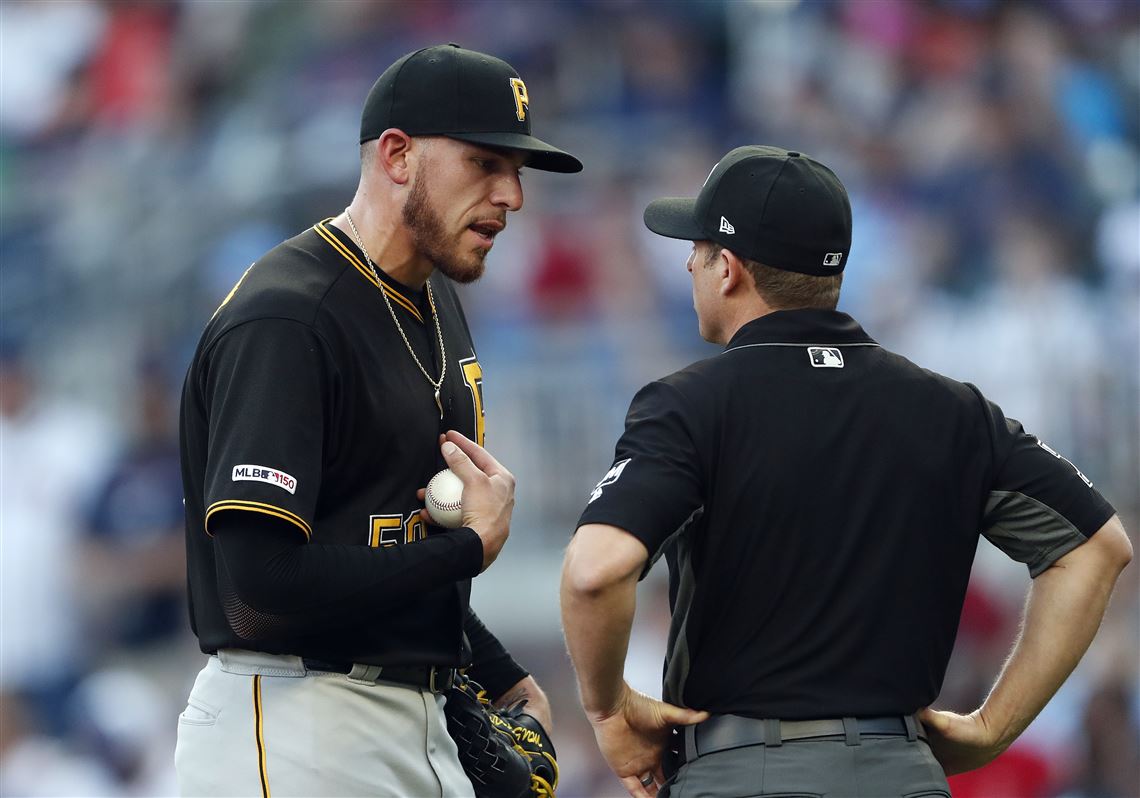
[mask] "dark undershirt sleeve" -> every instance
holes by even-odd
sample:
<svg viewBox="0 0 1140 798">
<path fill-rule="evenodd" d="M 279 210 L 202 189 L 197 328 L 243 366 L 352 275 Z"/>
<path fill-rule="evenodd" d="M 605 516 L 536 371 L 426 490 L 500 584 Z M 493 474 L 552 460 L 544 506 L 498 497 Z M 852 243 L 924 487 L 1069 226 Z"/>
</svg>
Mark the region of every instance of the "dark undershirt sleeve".
<svg viewBox="0 0 1140 798">
<path fill-rule="evenodd" d="M 992 543 L 1013 559 L 1026 564 L 1032 577 L 1036 577 L 1064 555 L 1086 541 L 1112 517 L 1114 509 L 1077 467 L 1035 436 L 1025 431 L 1020 422 L 1006 418 L 998 406 L 983 399 L 994 455 L 995 469 L 981 525 L 981 533 Z"/>
<path fill-rule="evenodd" d="M 236 634 L 247 640 L 293 639 L 299 635 L 362 622 L 375 617 L 375 607 L 477 575 L 482 565 L 482 544 L 474 530 L 462 528 L 409 544 L 378 548 L 356 545 L 307 543 L 288 522 L 253 513 L 223 513 L 214 521 L 214 534 L 220 590 L 227 619 Z"/>
<path fill-rule="evenodd" d="M 486 627 L 469 606 L 464 621 L 464 629 L 471 646 L 473 660 L 469 673 L 470 677 L 486 689 L 492 700 L 496 700 L 529 674 L 514 660 L 501 643 Z"/>
</svg>

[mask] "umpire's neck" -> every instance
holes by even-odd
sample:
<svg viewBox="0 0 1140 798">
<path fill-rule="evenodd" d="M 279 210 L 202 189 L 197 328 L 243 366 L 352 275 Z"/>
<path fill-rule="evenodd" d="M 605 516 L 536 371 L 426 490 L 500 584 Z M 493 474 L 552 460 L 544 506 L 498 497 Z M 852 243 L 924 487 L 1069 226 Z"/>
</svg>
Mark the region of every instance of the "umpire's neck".
<svg viewBox="0 0 1140 798">
<path fill-rule="evenodd" d="M 773 312 L 776 308 L 771 307 L 757 291 L 754 279 L 741 259 L 728 249 L 722 247 L 717 257 L 709 264 L 697 264 L 692 268 L 712 270 L 700 276 L 694 275 L 694 302 L 698 317 L 700 334 L 706 341 L 724 346 L 731 340 L 739 329 L 750 321 Z"/>
</svg>

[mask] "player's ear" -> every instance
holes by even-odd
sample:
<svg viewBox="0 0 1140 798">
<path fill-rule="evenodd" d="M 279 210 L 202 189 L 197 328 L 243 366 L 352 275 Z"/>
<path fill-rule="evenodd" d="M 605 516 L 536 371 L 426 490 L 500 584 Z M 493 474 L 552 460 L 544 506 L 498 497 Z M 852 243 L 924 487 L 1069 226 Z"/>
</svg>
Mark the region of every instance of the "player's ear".
<svg viewBox="0 0 1140 798">
<path fill-rule="evenodd" d="M 377 151 L 375 161 L 377 168 L 383 171 L 392 182 L 399 185 L 405 185 L 411 179 L 411 166 L 409 157 L 414 146 L 413 139 L 401 130 L 397 128 L 389 128 L 382 133 L 377 142 Z"/>
</svg>

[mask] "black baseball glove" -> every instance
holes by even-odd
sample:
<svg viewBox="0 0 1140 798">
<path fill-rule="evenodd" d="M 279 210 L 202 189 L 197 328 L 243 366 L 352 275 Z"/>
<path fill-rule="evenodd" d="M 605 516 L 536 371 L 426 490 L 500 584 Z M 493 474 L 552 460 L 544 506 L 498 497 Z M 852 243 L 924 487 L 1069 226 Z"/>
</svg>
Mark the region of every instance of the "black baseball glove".
<svg viewBox="0 0 1140 798">
<path fill-rule="evenodd" d="M 461 675 L 455 685 L 448 691 L 445 709 L 448 731 L 457 744 L 459 759 L 474 788 L 476 798 L 554 798 L 558 780 L 558 769 L 554 748 L 545 730 L 534 717 L 524 712 L 525 700 L 505 710 L 494 707 L 478 684 Z"/>
</svg>

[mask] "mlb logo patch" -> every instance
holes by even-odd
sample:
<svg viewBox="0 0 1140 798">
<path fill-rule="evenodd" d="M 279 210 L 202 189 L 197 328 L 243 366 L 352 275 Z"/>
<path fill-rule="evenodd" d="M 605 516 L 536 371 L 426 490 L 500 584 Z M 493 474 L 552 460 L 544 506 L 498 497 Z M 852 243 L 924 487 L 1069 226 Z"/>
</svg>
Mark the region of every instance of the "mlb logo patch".
<svg viewBox="0 0 1140 798">
<path fill-rule="evenodd" d="M 844 368 L 844 363 L 843 356 L 840 349 L 831 347 L 808 347 L 807 349 L 812 367 L 819 368 Z"/>
</svg>

